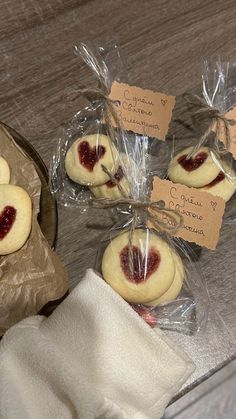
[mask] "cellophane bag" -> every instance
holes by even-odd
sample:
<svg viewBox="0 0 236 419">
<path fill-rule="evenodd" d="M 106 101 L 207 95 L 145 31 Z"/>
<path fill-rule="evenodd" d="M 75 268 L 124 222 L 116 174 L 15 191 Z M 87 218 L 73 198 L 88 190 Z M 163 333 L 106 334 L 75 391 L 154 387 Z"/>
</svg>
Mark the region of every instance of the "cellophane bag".
<svg viewBox="0 0 236 419">
<path fill-rule="evenodd" d="M 219 165 L 220 171 L 218 178 L 219 183 L 214 185 L 215 191 L 221 197 L 221 191 L 224 190 L 223 197 L 226 201 L 226 209 L 223 222 L 227 224 L 236 222 L 236 193 L 236 157 L 235 153 L 236 149 L 236 88 L 236 62 L 222 60 L 220 56 L 216 57 L 203 60 L 203 71 L 202 75 L 203 85 L 203 95 L 206 102 L 210 107 L 218 109 L 221 115 L 226 118 L 227 127 L 224 125 L 223 121 L 219 121 L 219 127 L 213 127 L 215 141 L 220 142 L 221 146 L 225 152 L 216 160 Z M 227 145 L 226 131 L 226 127 L 229 131 L 229 137 Z M 208 192 L 214 191 L 211 187 Z"/>
<path fill-rule="evenodd" d="M 203 275 L 199 267 L 192 262 L 190 255 L 191 249 L 180 240 L 171 236 L 171 233 L 161 221 L 161 212 L 165 211 L 168 216 L 180 223 L 181 219 L 178 213 L 165 209 L 162 202 L 150 203 L 149 199 L 152 185 L 152 170 L 153 160 L 149 154 L 149 137 L 131 134 L 122 137 L 124 153 L 121 155 L 126 163 L 122 166 L 125 177 L 129 185 L 128 194 L 124 193 L 122 198 L 116 199 L 102 199 L 93 201 L 93 205 L 96 209 L 115 207 L 120 210 L 120 221 L 104 234 L 97 254 L 96 270 L 110 286 L 126 300 L 150 326 L 163 328 L 188 334 L 193 334 L 205 326 L 208 315 L 208 295 Z"/>
<path fill-rule="evenodd" d="M 75 48 L 75 52 L 86 64 L 94 76 L 94 83 L 89 88 L 71 89 L 68 93 L 68 101 L 84 95 L 90 102 L 88 106 L 80 110 L 59 130 L 58 141 L 51 167 L 51 188 L 56 197 L 57 202 L 65 206 L 76 207 L 83 211 L 88 208 L 90 200 L 100 195 L 100 189 L 106 188 L 106 183 L 113 192 L 111 177 L 117 177 L 122 176 L 120 172 L 120 160 L 117 148 L 117 141 L 124 134 L 116 119 L 115 105 L 109 98 L 110 89 L 113 81 L 119 79 L 122 66 L 118 46 L 112 42 L 103 47 L 93 46 L 82 44 Z"/>
<path fill-rule="evenodd" d="M 235 86 L 236 76 L 236 64 L 232 62 L 223 62 L 219 59 L 212 58 L 203 60 L 202 80 L 203 84 L 202 98 L 192 94 L 184 94 L 192 116 L 192 121 L 199 135 L 190 139 L 189 137 L 176 140 L 174 136 L 164 144 L 153 143 L 151 152 L 156 158 L 156 173 L 162 178 L 167 178 L 173 182 L 196 188 L 221 197 L 226 203 L 226 208 L 223 220 L 223 224 L 236 222 L 236 163 L 232 154 L 235 149 L 236 127 L 236 107 L 236 90 Z M 197 185 L 191 179 L 191 174 L 197 175 Z"/>
</svg>

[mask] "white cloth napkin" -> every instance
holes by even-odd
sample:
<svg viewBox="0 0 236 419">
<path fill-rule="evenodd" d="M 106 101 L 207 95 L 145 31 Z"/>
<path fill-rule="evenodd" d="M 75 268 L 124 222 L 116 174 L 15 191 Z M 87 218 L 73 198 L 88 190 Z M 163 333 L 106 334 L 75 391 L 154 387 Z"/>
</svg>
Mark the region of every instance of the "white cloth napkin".
<svg viewBox="0 0 236 419">
<path fill-rule="evenodd" d="M 151 329 L 125 301 L 117 294 L 99 277 L 92 270 L 88 270 L 85 277 L 50 317 L 36 316 L 28 318 L 11 328 L 4 337 L 0 345 L 0 419 L 93 419 L 97 418 L 116 419 L 159 419 L 164 413 L 165 407 L 193 370 L 194 366 L 188 357 L 158 329 Z"/>
</svg>

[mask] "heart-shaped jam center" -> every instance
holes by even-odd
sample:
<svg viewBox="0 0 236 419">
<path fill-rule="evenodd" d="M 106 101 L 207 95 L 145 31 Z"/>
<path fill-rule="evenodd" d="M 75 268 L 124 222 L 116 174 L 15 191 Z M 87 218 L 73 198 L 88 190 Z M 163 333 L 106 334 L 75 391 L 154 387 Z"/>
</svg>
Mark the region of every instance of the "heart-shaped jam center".
<svg viewBox="0 0 236 419">
<path fill-rule="evenodd" d="M 204 163 L 208 156 L 209 155 L 205 152 L 200 152 L 193 158 L 187 158 L 187 155 L 183 155 L 178 158 L 178 162 L 185 170 L 189 172 L 193 171 L 197 169 Z"/>
<path fill-rule="evenodd" d="M 124 176 L 124 174 L 121 166 L 119 166 L 117 171 L 115 175 L 114 174 L 114 178 L 115 178 L 117 182 L 120 182 L 121 180 Z M 110 180 L 107 183 L 106 181 L 106 185 L 108 188 L 112 188 L 116 186 L 117 185 L 114 181 Z"/>
<path fill-rule="evenodd" d="M 10 206 L 6 206 L 3 210 L 0 215 L 0 240 L 5 239 L 3 238 L 7 235 L 11 228 L 15 220 L 16 216 L 16 210 L 14 207 Z"/>
<path fill-rule="evenodd" d="M 106 151 L 105 147 L 101 145 L 94 146 L 92 149 L 87 141 L 83 141 L 79 143 L 78 148 L 78 152 L 81 165 L 85 167 L 88 171 L 92 172 L 96 163 L 103 157 Z"/>
<path fill-rule="evenodd" d="M 210 188 L 214 186 L 219 183 L 225 179 L 225 174 L 221 171 L 218 175 L 212 182 L 205 186 L 208 188 Z"/>
<path fill-rule="evenodd" d="M 120 264 L 123 271 L 127 279 L 138 284 L 139 283 L 144 281 L 148 279 L 158 268 L 161 260 L 159 252 L 155 249 L 151 248 L 147 255 L 143 256 L 140 250 L 137 246 L 132 246 L 129 253 L 129 246 L 125 246 L 120 253 Z"/>
</svg>

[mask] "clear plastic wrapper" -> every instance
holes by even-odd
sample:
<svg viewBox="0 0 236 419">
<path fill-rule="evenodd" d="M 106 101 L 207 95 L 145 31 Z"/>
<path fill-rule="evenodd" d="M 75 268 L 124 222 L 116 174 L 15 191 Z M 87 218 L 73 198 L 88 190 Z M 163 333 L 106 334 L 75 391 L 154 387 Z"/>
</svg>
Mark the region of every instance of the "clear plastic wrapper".
<svg viewBox="0 0 236 419">
<path fill-rule="evenodd" d="M 209 192 L 221 196 L 221 191 L 224 190 L 223 197 L 227 202 L 224 222 L 227 223 L 236 222 L 236 214 L 235 210 L 236 198 L 236 160 L 232 156 L 234 137 L 232 128 L 236 123 L 236 111 L 231 112 L 236 105 L 236 62 L 222 60 L 219 56 L 216 58 L 205 59 L 203 63 L 203 72 L 202 76 L 203 84 L 203 96 L 206 102 L 209 106 L 218 110 L 221 116 L 227 120 L 220 120 L 216 121 L 214 126 L 214 118 L 208 129 L 212 129 L 214 133 L 214 141 L 219 144 L 220 150 L 224 142 L 223 148 L 225 152 L 217 156 L 217 162 L 221 171 L 220 181 L 218 185 L 214 184 L 214 189 L 210 187 Z"/>
<path fill-rule="evenodd" d="M 152 229 L 146 230 L 144 224 L 134 231 L 134 238 L 131 249 L 130 268 L 129 263 L 129 251 L 127 225 L 119 233 L 115 231 L 111 232 L 110 240 L 102 242 L 98 257 L 96 269 L 103 277 L 138 313 L 151 327 L 158 327 L 187 334 L 193 334 L 205 327 L 207 321 L 209 301 L 204 278 L 199 268 L 191 259 L 188 253 L 190 249 L 185 247 L 181 241 L 172 240 Z M 166 257 L 166 247 L 169 251 Z M 158 270 L 162 271 L 159 276 Z M 162 272 L 165 266 L 165 273 Z M 143 301 L 147 299 L 152 301 Z"/>
<path fill-rule="evenodd" d="M 91 102 L 87 107 L 77 112 L 72 119 L 60 129 L 56 151 L 53 157 L 51 172 L 51 188 L 56 197 L 58 202 L 66 206 L 72 206 L 85 210 L 88 206 L 89 201 L 95 197 L 102 197 L 105 189 L 105 195 L 115 198 L 120 197 L 119 191 L 114 186 L 111 178 L 121 178 L 123 174 L 120 164 L 120 155 L 123 142 L 122 137 L 124 133 L 116 116 L 115 105 L 109 98 L 110 87 L 114 79 L 118 80 L 121 64 L 118 47 L 112 43 L 104 47 L 91 48 L 82 43 L 80 46 L 75 48 L 75 52 L 80 56 L 90 69 L 95 78 L 94 87 L 70 91 L 69 97 L 85 96 Z M 126 188 L 127 184 L 122 186 Z"/>
<path fill-rule="evenodd" d="M 167 154 L 160 165 L 160 159 L 157 158 L 157 165 L 159 172 L 161 166 L 161 178 L 167 178 L 175 183 L 185 184 L 187 186 L 197 188 L 223 198 L 226 203 L 226 209 L 222 223 L 231 223 L 236 221 L 235 201 L 236 199 L 236 162 L 231 153 L 233 140 L 231 128 L 235 123 L 229 111 L 236 105 L 236 94 L 235 89 L 236 71 L 236 67 L 235 63 L 227 62 L 223 62 L 219 59 L 211 59 L 209 60 L 204 60 L 202 77 L 203 83 L 203 99 L 195 95 L 187 94 L 185 96 L 193 116 L 193 120 L 196 126 L 203 127 L 203 134 L 194 140 L 194 138 L 191 145 L 189 139 L 175 141 L 174 137 L 169 144 L 169 158 Z M 153 144 L 152 154 L 158 154 L 155 149 L 156 145 Z"/>
<path fill-rule="evenodd" d="M 152 139 L 145 137 L 145 162 L 141 161 L 140 156 L 135 156 L 139 162 L 139 167 L 134 166 L 131 156 L 134 142 L 143 136 L 125 132 L 116 115 L 116 103 L 109 99 L 110 88 L 114 80 L 119 80 L 122 64 L 117 45 L 111 43 L 105 47 L 95 47 L 91 48 L 87 45 L 83 44 L 75 48 L 75 52 L 86 64 L 94 76 L 95 80 L 91 88 L 71 89 L 68 94 L 68 100 L 83 96 L 89 100 L 90 104 L 76 113 L 71 120 L 64 124 L 58 131 L 58 139 L 50 170 L 51 189 L 55 196 L 58 203 L 68 207 L 75 207 L 83 212 L 87 210 L 94 198 L 99 199 L 121 199 L 132 195 L 134 200 L 137 194 L 141 199 L 136 173 L 142 171 L 142 164 L 150 171 L 154 168 L 155 173 L 161 174 L 163 161 L 159 158 L 157 168 L 155 160 L 150 154 Z M 135 189 L 133 187 L 133 179 L 136 179 Z M 164 154 L 168 151 L 166 147 Z"/>
<path fill-rule="evenodd" d="M 199 268 L 191 259 L 191 248 L 180 240 L 171 236 L 172 231 L 167 228 L 161 221 L 162 211 L 174 222 L 177 229 L 181 221 L 179 213 L 166 209 L 161 202 L 150 203 L 149 199 L 152 181 L 152 158 L 148 155 L 149 139 L 144 136 L 133 135 L 125 139 L 127 155 L 130 163 L 124 166 L 124 171 L 129 183 L 130 197 L 116 200 L 101 200 L 93 201 L 93 208 L 118 208 L 123 215 L 123 221 L 117 224 L 109 231 L 105 233 L 97 255 L 96 270 L 112 288 L 122 296 L 139 314 L 151 327 L 158 327 L 187 334 L 193 334 L 206 324 L 208 309 L 208 295 L 205 285 L 203 276 Z M 148 226 L 150 221 L 155 228 Z"/>
<path fill-rule="evenodd" d="M 236 103 L 236 62 L 222 60 L 220 56 L 216 57 L 212 57 L 208 59 L 203 59 L 203 71 L 202 75 L 203 85 L 203 96 L 207 104 L 211 107 L 216 107 L 220 111 L 222 115 L 226 114 Z"/>
</svg>

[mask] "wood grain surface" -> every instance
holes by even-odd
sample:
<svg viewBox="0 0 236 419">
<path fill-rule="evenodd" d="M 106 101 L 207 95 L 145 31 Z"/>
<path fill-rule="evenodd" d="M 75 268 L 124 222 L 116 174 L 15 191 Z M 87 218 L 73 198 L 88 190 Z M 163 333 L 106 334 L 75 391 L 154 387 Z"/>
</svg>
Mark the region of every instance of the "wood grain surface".
<svg viewBox="0 0 236 419">
<path fill-rule="evenodd" d="M 1 0 L 0 27 L 0 120 L 13 127 L 27 138 L 39 153 L 48 167 L 55 146 L 58 127 L 70 119 L 81 106 L 80 102 L 72 102 L 68 99 L 67 88 L 92 84 L 92 76 L 78 58 L 73 53 L 73 46 L 82 42 L 95 41 L 101 44 L 113 38 L 119 42 L 124 62 L 124 69 L 121 79 L 132 84 L 177 95 L 176 115 L 180 117 L 183 112 L 181 94 L 187 90 L 201 94 L 201 57 L 219 53 L 236 62 L 236 31 L 235 27 L 236 7 L 236 0 L 139 0 L 135 1 L 113 0 Z M 203 251 L 199 262 L 205 273 L 212 305 L 220 313 L 221 319 L 211 310 L 208 328 L 194 337 L 171 334 L 174 339 L 185 348 L 196 364 L 196 371 L 185 386 L 185 390 L 198 383 L 235 356 L 235 345 L 231 338 L 236 336 L 236 289 L 235 285 L 236 271 L 236 225 L 224 225 L 219 245 L 215 252 Z M 78 282 L 87 267 L 92 266 L 95 259 L 95 249 L 102 237 L 102 224 L 112 225 L 113 221 L 109 214 L 96 214 L 96 225 L 94 225 L 94 213 L 89 217 L 76 211 L 61 208 L 59 212 L 59 225 L 57 250 L 68 269 L 72 287 Z M 184 127 L 176 121 L 172 123 L 171 130 L 178 136 L 192 136 L 192 127 Z"/>
</svg>

